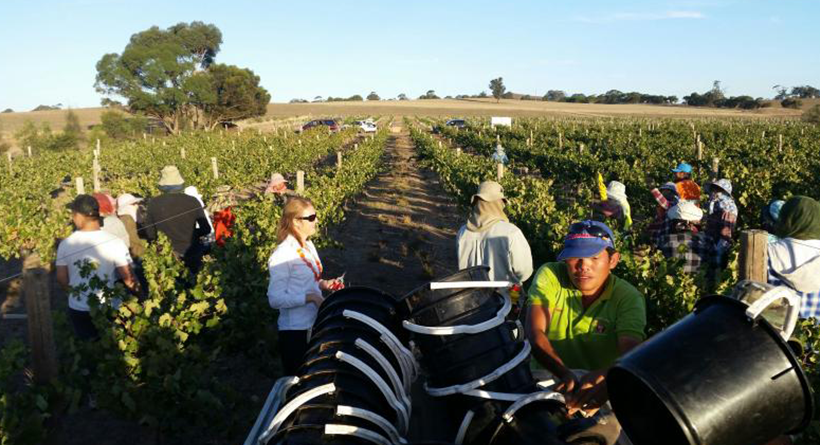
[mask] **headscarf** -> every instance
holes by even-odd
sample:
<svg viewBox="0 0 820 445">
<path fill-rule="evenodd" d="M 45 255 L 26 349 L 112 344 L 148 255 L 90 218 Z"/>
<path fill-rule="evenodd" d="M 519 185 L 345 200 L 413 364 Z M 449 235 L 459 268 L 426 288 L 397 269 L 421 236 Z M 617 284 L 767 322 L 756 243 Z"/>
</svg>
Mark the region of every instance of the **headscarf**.
<svg viewBox="0 0 820 445">
<path fill-rule="evenodd" d="M 131 216 L 135 223 L 140 221 L 137 220 L 138 210 L 138 204 L 142 199 L 137 198 L 131 194 L 125 193 L 118 196 L 117 201 L 117 214 L 123 216 L 121 215 L 126 215 Z"/>
<path fill-rule="evenodd" d="M 206 217 L 207 222 L 210 227 L 213 233 L 213 224 L 207 210 L 206 209 L 204 203 L 202 199 L 202 195 L 198 191 L 198 189 L 194 186 L 189 186 L 184 189 L 184 194 L 194 197 L 200 204 Z"/>
<path fill-rule="evenodd" d="M 820 240 L 820 203 L 812 198 L 804 196 L 794 196 L 785 203 L 780 213 L 780 219 L 774 233 L 780 238 L 794 238 L 800 240 Z"/>
<path fill-rule="evenodd" d="M 491 226 L 500 221 L 509 221 L 503 210 L 504 206 L 503 199 L 492 201 L 486 201 L 476 197 L 472 212 L 467 221 L 467 229 L 473 232 L 483 232 L 489 229 Z"/>
</svg>

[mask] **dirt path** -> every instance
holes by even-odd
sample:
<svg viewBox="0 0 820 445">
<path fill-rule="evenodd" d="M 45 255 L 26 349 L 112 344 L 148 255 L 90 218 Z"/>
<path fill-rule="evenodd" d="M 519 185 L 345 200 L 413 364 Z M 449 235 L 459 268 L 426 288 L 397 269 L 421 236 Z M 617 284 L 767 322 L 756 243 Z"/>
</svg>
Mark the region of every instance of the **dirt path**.
<svg viewBox="0 0 820 445">
<path fill-rule="evenodd" d="M 345 271 L 348 284 L 371 286 L 400 297 L 434 278 L 455 272 L 457 268 L 455 237 L 463 219 L 456 204 L 442 188 L 435 173 L 420 168 L 415 157 L 415 149 L 406 129 L 396 126 L 392 130 L 386 149 L 386 171 L 376 178 L 359 198 L 347 207 L 345 222 L 331 231 L 334 239 L 342 242 L 345 248 L 324 250 L 321 254 L 329 276 L 335 276 Z M 428 396 L 422 388 L 421 379 L 414 385 L 411 396 L 414 408 L 408 440 L 452 440 L 460 419 L 448 419 L 448 412 L 441 402 Z"/>
<path fill-rule="evenodd" d="M 345 222 L 330 230 L 332 238 L 345 244 L 343 249 L 326 249 L 321 254 L 329 277 L 346 272 L 347 284 L 371 286 L 399 297 L 437 276 L 448 274 L 457 270 L 455 235 L 463 220 L 456 204 L 442 188 L 435 174 L 418 166 L 413 145 L 406 130 L 397 126 L 393 130 L 386 147 L 386 171 L 378 176 L 355 201 L 347 205 Z"/>
</svg>

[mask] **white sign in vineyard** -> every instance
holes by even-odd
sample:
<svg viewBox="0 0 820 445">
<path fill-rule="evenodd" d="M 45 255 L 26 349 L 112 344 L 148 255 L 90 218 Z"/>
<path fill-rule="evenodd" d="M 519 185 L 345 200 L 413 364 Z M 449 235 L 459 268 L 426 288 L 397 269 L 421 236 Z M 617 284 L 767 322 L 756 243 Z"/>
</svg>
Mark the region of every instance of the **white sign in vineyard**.
<svg viewBox="0 0 820 445">
<path fill-rule="evenodd" d="M 491 126 L 494 127 L 499 126 L 503 126 L 512 127 L 512 118 L 510 117 L 491 117 Z"/>
</svg>

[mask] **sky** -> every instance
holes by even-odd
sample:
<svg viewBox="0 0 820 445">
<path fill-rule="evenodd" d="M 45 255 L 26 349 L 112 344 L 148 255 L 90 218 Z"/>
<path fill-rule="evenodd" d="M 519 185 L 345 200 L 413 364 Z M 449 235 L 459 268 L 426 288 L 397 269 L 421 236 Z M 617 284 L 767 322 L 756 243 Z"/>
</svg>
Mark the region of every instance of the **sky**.
<svg viewBox="0 0 820 445">
<path fill-rule="evenodd" d="M 217 25 L 224 39 L 216 61 L 254 70 L 275 102 L 331 96 L 366 95 L 373 90 L 386 99 L 403 93 L 413 98 L 433 89 L 439 96 L 488 92 L 490 79 L 502 77 L 509 91 L 542 96 L 550 89 L 596 95 L 614 89 L 682 97 L 694 91 L 706 92 L 715 80 L 721 81 L 727 95 L 774 96 L 773 85 L 820 85 L 820 57 L 818 53 L 820 0 L 756 0 L 626 1 L 596 0 L 566 1 L 528 0 L 488 1 L 366 0 L 296 2 L 252 0 L 213 1 L 207 0 L 1 0 L 0 11 L 0 108 L 27 111 L 41 104 L 80 108 L 98 106 L 102 97 L 95 90 L 96 63 L 105 53 L 121 53 L 131 36 L 154 25 L 165 28 L 179 22 L 201 21 Z"/>
</svg>

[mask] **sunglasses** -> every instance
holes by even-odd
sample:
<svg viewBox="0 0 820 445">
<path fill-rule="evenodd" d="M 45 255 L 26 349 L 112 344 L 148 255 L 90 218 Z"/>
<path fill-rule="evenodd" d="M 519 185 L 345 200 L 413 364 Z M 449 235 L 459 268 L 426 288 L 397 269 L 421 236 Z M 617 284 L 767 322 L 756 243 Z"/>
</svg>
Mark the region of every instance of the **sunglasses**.
<svg viewBox="0 0 820 445">
<path fill-rule="evenodd" d="M 297 219 L 304 220 L 308 220 L 306 221 L 312 222 L 316 221 L 317 217 L 317 214 L 314 213 L 314 214 L 307 216 L 301 217 L 297 217 Z"/>
<path fill-rule="evenodd" d="M 588 223 L 579 222 L 571 225 L 569 229 L 569 236 L 574 235 L 586 234 L 589 235 L 606 240 L 612 241 L 610 236 L 605 229 L 594 225 L 586 224 Z"/>
</svg>

